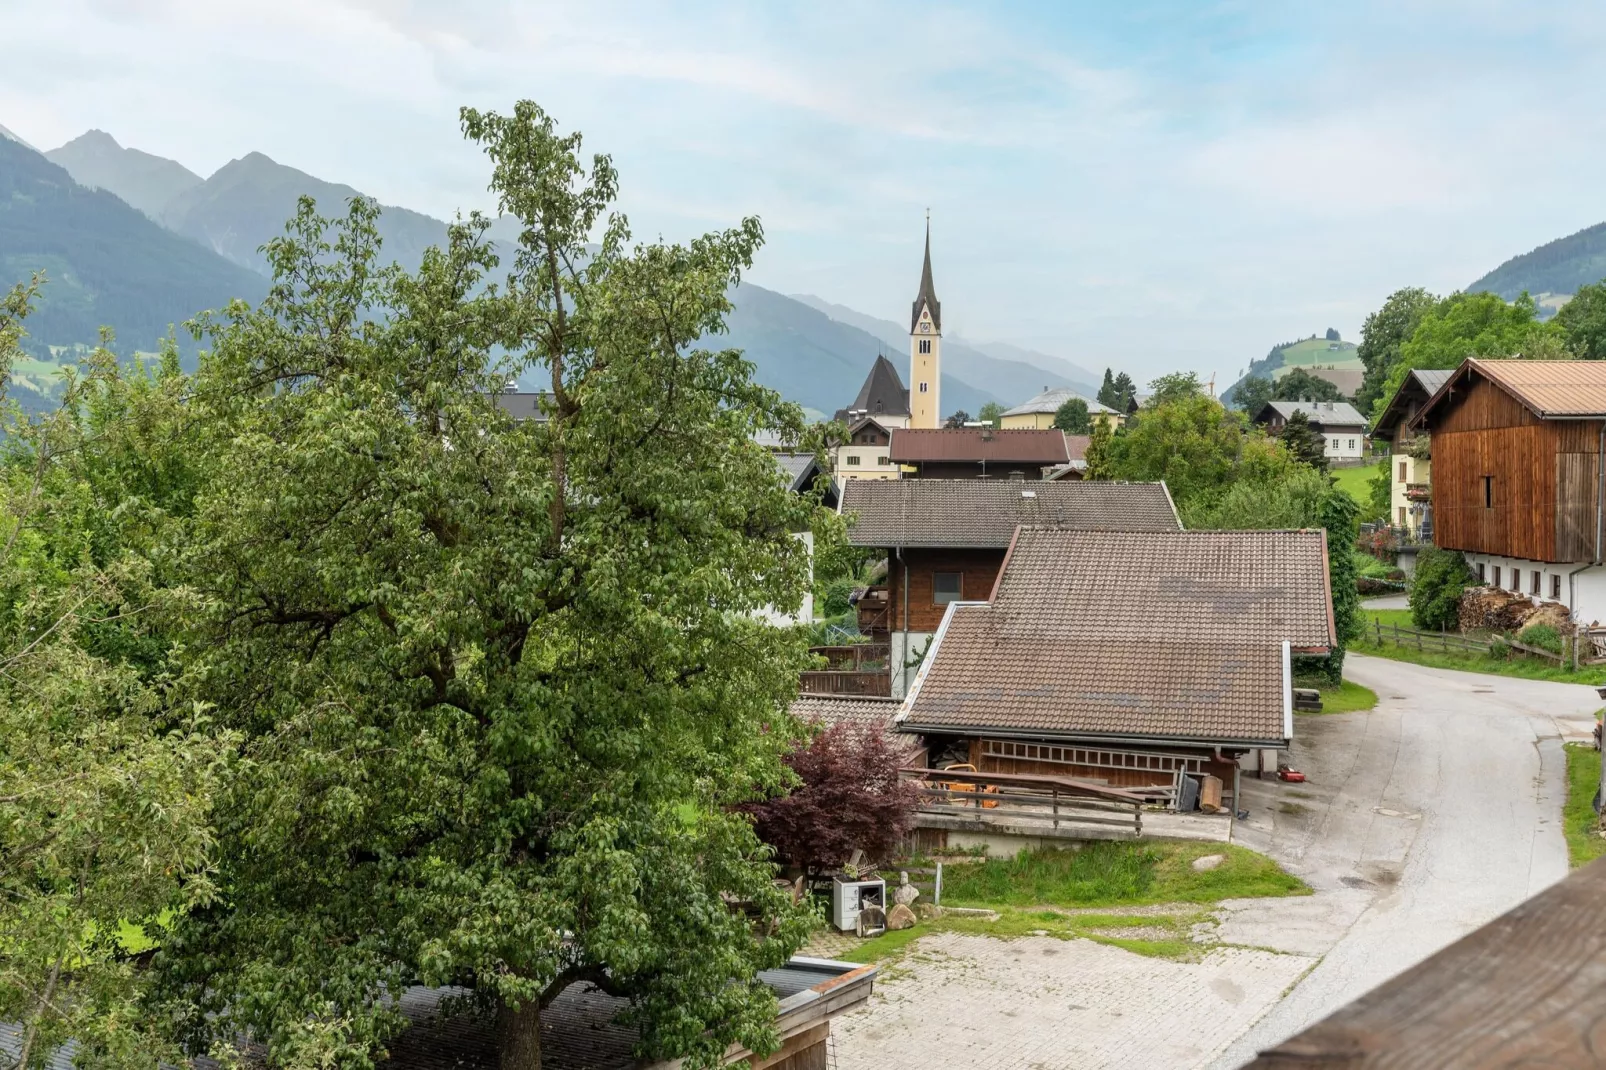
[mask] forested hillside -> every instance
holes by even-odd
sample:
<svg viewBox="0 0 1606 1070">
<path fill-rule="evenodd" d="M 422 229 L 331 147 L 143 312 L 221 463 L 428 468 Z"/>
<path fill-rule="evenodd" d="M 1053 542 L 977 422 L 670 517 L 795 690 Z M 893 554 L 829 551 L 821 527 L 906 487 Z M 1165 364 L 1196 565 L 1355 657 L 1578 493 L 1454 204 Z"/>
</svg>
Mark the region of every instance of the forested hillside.
<svg viewBox="0 0 1606 1070">
<path fill-rule="evenodd" d="M 30 356 L 49 364 L 50 347 L 95 343 L 102 325 L 115 327 L 118 351 L 153 350 L 171 326 L 238 296 L 255 302 L 267 291 L 267 280 L 162 227 L 109 192 L 87 189 L 75 183 L 65 170 L 14 140 L 0 138 L 0 282 L 7 286 L 42 271 L 48 280 L 28 325 L 25 347 Z M 31 367 L 30 383 L 38 388 L 51 375 L 48 368 Z"/>
<path fill-rule="evenodd" d="M 1531 251 L 1511 258 L 1467 287 L 1468 292 L 1490 291 L 1510 302 L 1525 291 L 1536 297 L 1541 294 L 1574 294 L 1582 286 L 1606 279 L 1606 221 L 1565 237 L 1549 242 Z"/>
</svg>

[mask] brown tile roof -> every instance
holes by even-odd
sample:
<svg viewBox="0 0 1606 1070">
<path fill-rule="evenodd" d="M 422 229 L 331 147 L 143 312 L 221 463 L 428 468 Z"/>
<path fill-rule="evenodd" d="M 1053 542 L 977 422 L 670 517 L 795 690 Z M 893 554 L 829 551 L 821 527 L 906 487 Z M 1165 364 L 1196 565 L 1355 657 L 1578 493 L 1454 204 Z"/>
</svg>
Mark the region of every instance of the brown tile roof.
<svg viewBox="0 0 1606 1070">
<path fill-rule="evenodd" d="M 823 695 L 800 695 L 789 707 L 791 714 L 804 723 L 816 723 L 831 727 L 846 723 L 859 728 L 892 729 L 893 720 L 901 705 L 900 700 L 890 698 Z"/>
<path fill-rule="evenodd" d="M 1012 547 L 992 603 L 953 605 L 900 716 L 904 729 L 954 728 L 1027 732 L 1052 737 L 1132 737 L 1161 740 L 1268 742 L 1286 738 L 1282 642 L 1296 649 L 1326 648 L 1333 641 L 1325 537 L 1322 531 L 1180 532 L 1091 532 L 1022 528 Z"/>
<path fill-rule="evenodd" d="M 1471 374 L 1480 374 L 1509 393 L 1541 418 L 1606 418 L 1606 362 L 1582 360 L 1491 360 L 1468 358 L 1417 415 L 1419 421 L 1434 409 L 1447 402 L 1455 385 Z"/>
<path fill-rule="evenodd" d="M 1181 523 L 1163 483 L 1132 484 L 1100 481 L 924 480 L 850 480 L 844 485 L 841 513 L 856 517 L 849 531 L 850 544 L 867 547 L 1006 548 L 1019 524 L 1093 530 L 1180 531 Z"/>
<path fill-rule="evenodd" d="M 891 433 L 890 457 L 893 463 L 909 464 L 936 461 L 984 461 L 989 464 L 1018 464 L 1043 466 L 1068 463 L 1070 457 L 1063 433 L 1057 430 L 970 428 L 896 428 Z"/>
</svg>

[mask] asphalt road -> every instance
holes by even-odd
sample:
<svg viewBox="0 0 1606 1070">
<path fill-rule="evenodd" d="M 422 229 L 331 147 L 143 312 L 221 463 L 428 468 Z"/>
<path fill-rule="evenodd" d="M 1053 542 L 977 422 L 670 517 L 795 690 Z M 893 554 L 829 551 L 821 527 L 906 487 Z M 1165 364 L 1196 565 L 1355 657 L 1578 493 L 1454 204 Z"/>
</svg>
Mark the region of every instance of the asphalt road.
<svg viewBox="0 0 1606 1070">
<path fill-rule="evenodd" d="M 1564 739 L 1588 739 L 1601 701 L 1591 687 L 1461 673 L 1351 654 L 1345 675 L 1377 691 L 1380 705 L 1370 713 L 1300 717 L 1289 763 L 1308 774 L 1307 784 L 1245 781 L 1244 797 L 1251 816 L 1237 828 L 1236 841 L 1269 855 L 1310 884 L 1317 894 L 1304 899 L 1234 903 L 1219 936 L 1231 942 L 1321 958 L 1294 988 L 1211 1065 L 1231 1070 L 1565 876 L 1568 861 L 1559 818 L 1565 792 Z"/>
</svg>

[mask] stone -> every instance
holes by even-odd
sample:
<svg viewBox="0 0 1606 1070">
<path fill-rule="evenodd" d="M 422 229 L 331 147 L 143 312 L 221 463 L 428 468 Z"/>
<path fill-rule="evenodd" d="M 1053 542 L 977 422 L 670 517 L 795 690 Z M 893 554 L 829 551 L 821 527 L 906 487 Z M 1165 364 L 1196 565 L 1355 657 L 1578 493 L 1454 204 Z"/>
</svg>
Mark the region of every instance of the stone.
<svg viewBox="0 0 1606 1070">
<path fill-rule="evenodd" d="M 1206 872 L 1216 869 L 1226 860 L 1224 855 L 1218 854 L 1212 854 L 1195 859 L 1191 864 L 1191 868 L 1197 872 Z"/>
<path fill-rule="evenodd" d="M 891 930 L 901 930 L 914 927 L 917 921 L 915 912 L 906 904 L 898 903 L 886 914 L 886 929 Z"/>
<path fill-rule="evenodd" d="M 893 894 L 894 901 L 900 905 L 911 906 L 920 894 L 920 890 L 910 883 L 907 872 L 900 871 L 898 884 L 895 888 Z"/>
<path fill-rule="evenodd" d="M 944 908 L 933 904 L 925 903 L 921 903 L 915 909 L 918 917 L 924 920 L 928 920 L 942 917 L 944 913 Z"/>
</svg>

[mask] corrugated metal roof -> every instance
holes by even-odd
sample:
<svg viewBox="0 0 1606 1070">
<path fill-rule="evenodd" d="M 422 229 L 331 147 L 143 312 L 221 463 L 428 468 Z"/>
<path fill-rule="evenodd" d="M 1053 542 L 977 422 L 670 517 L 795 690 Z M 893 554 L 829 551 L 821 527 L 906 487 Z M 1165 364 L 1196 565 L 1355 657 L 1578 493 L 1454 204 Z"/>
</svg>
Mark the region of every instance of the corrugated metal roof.
<svg viewBox="0 0 1606 1070">
<path fill-rule="evenodd" d="M 1606 362 L 1582 360 L 1489 360 L 1470 358 L 1466 364 L 1507 390 L 1541 417 L 1557 418 L 1606 417 Z"/>
<path fill-rule="evenodd" d="M 867 547 L 1006 548 L 1019 524 L 1051 526 L 1089 530 L 1180 531 L 1182 526 L 1163 483 L 1132 484 L 1101 481 L 923 480 L 850 480 L 844 485 L 841 512 L 855 518 L 849 533 L 850 544 Z"/>
<path fill-rule="evenodd" d="M 1313 427 L 1366 427 L 1367 420 L 1348 402 L 1307 402 L 1275 400 L 1267 403 L 1265 409 L 1272 409 L 1286 420 L 1296 411 L 1305 413 Z M 1264 408 L 1259 415 L 1264 415 Z"/>
<path fill-rule="evenodd" d="M 1069 400 L 1079 398 L 1087 404 L 1090 413 L 1112 413 L 1116 411 L 1096 401 L 1067 388 L 1045 388 L 1045 390 L 1022 404 L 1006 411 L 1001 415 L 1008 416 L 1047 413 L 1054 413 Z"/>
<path fill-rule="evenodd" d="M 997 464 L 1051 465 L 1068 463 L 1070 457 L 1064 434 L 1054 429 L 1025 429 L 1003 430 L 979 428 L 894 428 L 891 433 L 890 457 L 893 463 L 910 463 L 952 461 Z"/>
<path fill-rule="evenodd" d="M 1333 643 L 1324 533 L 1317 531 L 1183 532 L 1093 532 L 1021 528 L 992 602 L 953 609 L 904 716 L 904 725 L 1203 740 L 1275 740 L 1284 737 L 1282 642 L 1311 650 Z"/>
</svg>

